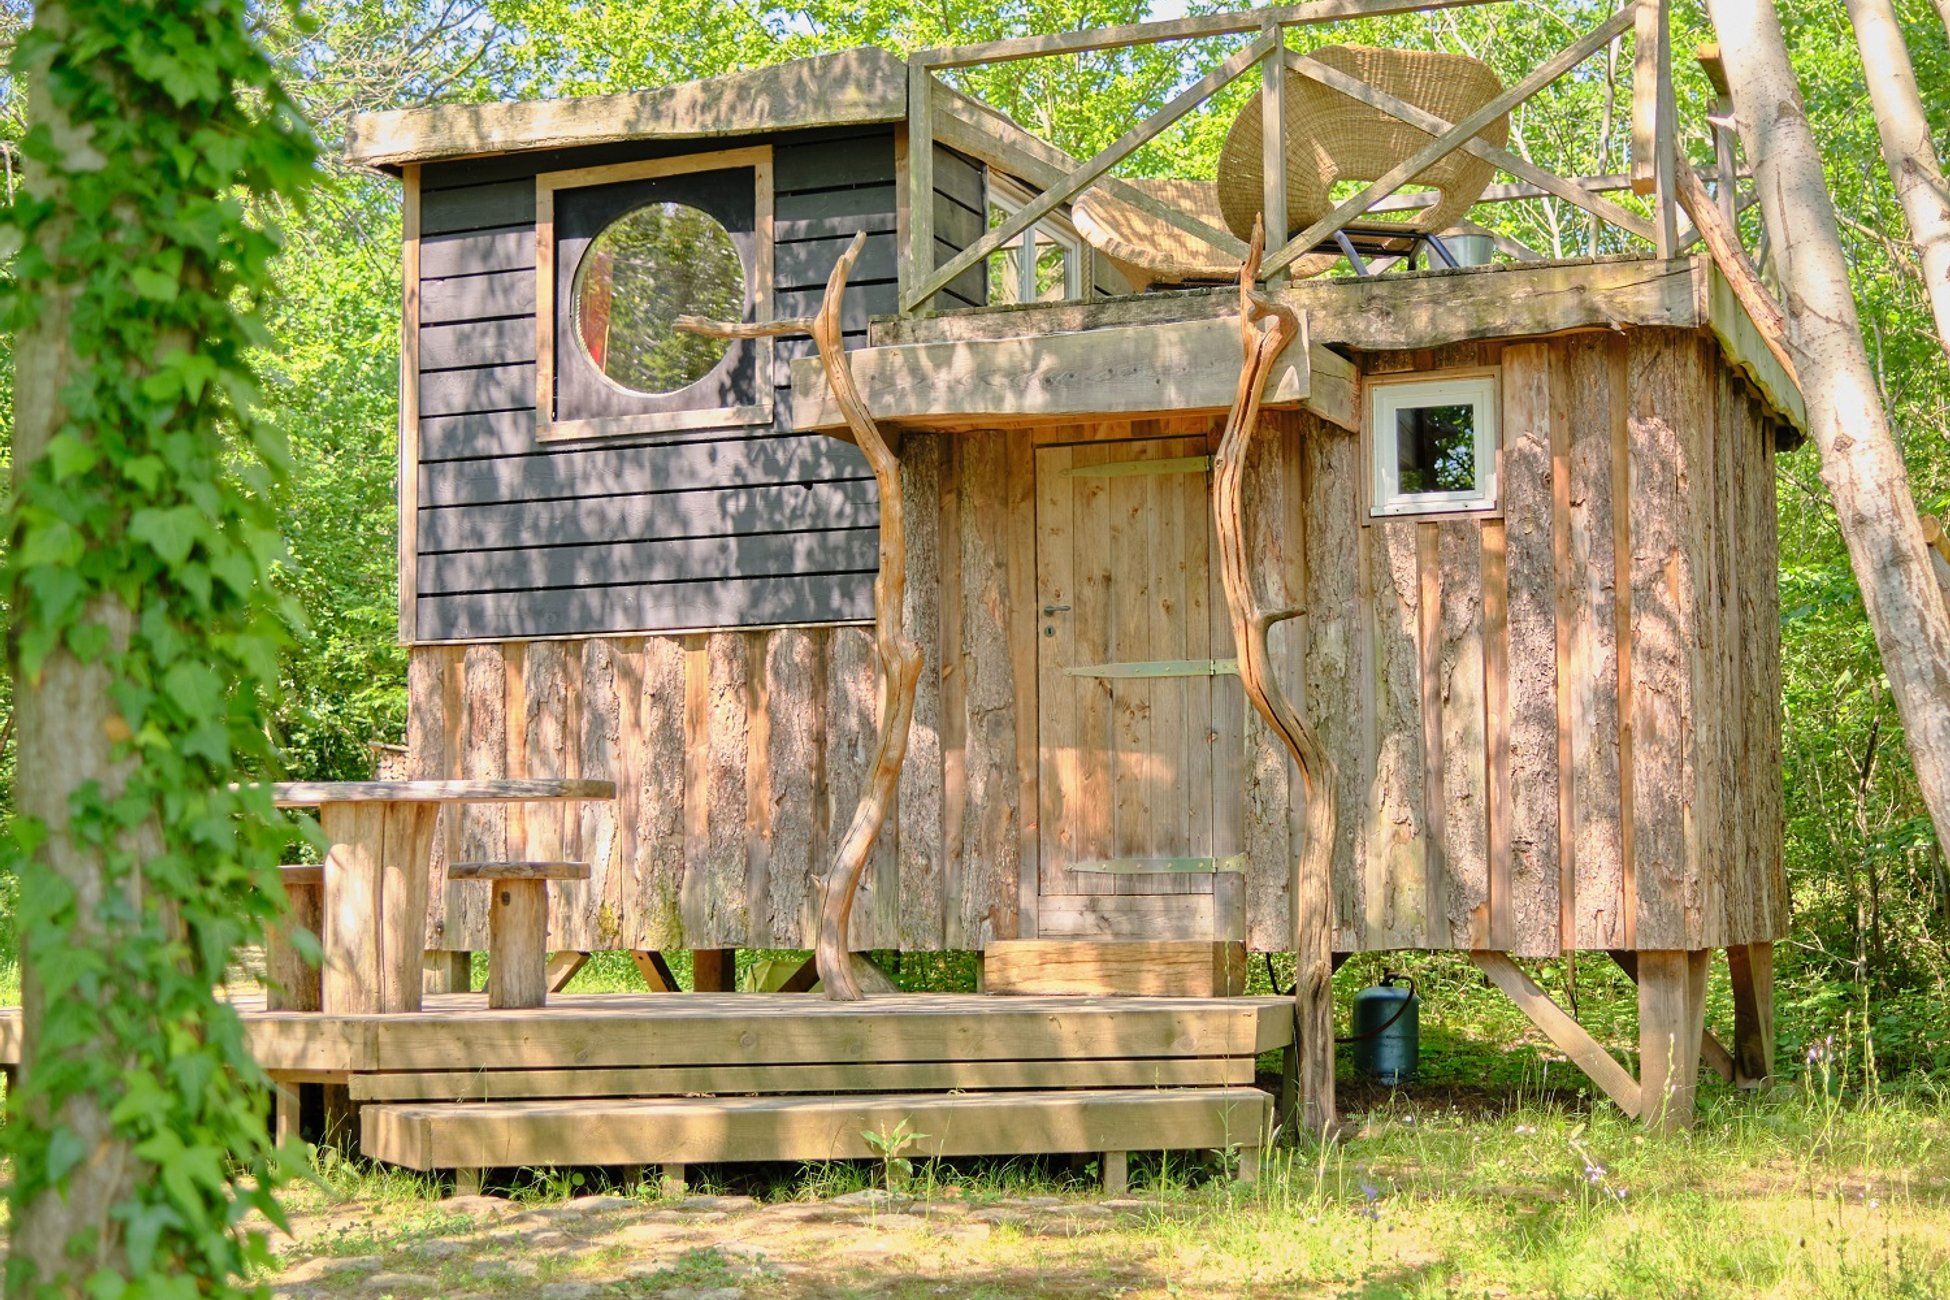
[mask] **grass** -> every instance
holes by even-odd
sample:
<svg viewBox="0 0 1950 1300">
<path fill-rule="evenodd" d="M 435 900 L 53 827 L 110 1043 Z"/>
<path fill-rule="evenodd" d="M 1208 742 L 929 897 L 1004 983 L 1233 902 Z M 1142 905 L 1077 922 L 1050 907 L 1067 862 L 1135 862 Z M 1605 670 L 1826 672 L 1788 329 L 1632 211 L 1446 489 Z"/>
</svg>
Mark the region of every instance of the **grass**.
<svg viewBox="0 0 1950 1300">
<path fill-rule="evenodd" d="M 1940 1092 L 1916 1088 L 1843 1099 L 1813 1077 L 1760 1098 L 1710 1086 L 1692 1136 L 1654 1139 L 1614 1110 L 1507 1096 L 1502 1106 L 1433 1104 L 1415 1089 L 1382 1098 L 1343 1142 L 1276 1152 L 1253 1188 L 1186 1159 L 1133 1159 L 1132 1207 L 1113 1217 L 1093 1208 L 1092 1170 L 1050 1160 L 919 1162 L 912 1189 L 925 1205 L 954 1209 L 948 1218 L 891 1218 L 879 1237 L 871 1215 L 844 1232 L 769 1221 L 764 1211 L 683 1228 L 623 1295 L 729 1283 L 726 1250 L 757 1244 L 792 1270 L 744 1270 L 734 1279 L 747 1296 L 1342 1296 L 1373 1300 L 1478 1297 L 1920 1297 L 1950 1294 L 1950 1137 Z M 442 1210 L 434 1182 L 371 1171 L 354 1180 L 335 1175 L 291 1194 L 292 1210 L 324 1221 L 356 1211 L 359 1223 L 310 1237 L 302 1255 L 378 1256 L 400 1269 L 432 1240 L 461 1236 L 480 1247 L 460 1259 L 535 1260 L 535 1268 L 487 1289 L 513 1295 L 544 1280 L 613 1279 L 632 1252 L 594 1231 L 573 1250 L 525 1247 L 518 1231 L 491 1230 L 470 1239 Z M 771 1202 L 828 1197 L 867 1185 L 873 1168 L 864 1163 L 788 1167 L 734 1166 L 713 1172 L 707 1190 L 749 1192 Z M 579 1189 L 558 1171 L 530 1171 L 521 1187 L 524 1204 L 545 1209 L 576 1190 L 611 1190 L 593 1170 Z M 976 1238 L 963 1226 L 986 1207 L 1017 1206 Z M 853 1246 L 864 1238 L 888 1245 L 864 1257 Z M 645 1212 L 658 1208 L 654 1193 L 638 1191 Z"/>
</svg>

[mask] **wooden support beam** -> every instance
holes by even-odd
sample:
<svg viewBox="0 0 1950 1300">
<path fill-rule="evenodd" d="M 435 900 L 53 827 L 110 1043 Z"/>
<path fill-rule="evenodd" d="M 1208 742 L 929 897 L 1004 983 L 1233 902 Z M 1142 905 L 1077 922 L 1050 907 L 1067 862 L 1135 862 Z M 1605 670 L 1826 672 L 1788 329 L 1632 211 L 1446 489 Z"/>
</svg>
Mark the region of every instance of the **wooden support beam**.
<svg viewBox="0 0 1950 1300">
<path fill-rule="evenodd" d="M 927 49 L 914 54 L 912 59 L 937 69 L 1092 51 L 1108 48 L 1249 32 L 1260 29 L 1262 24 L 1303 25 L 1480 4 L 1489 0 L 1311 0 L 1305 3 L 1254 10 L 1249 8 L 1176 18 Z"/>
<path fill-rule="evenodd" d="M 464 993 L 471 991 L 472 965 L 472 952 L 433 950 L 426 953 L 423 959 L 423 992 L 429 994 Z"/>
<path fill-rule="evenodd" d="M 1710 951 L 1646 950 L 1637 953 L 1640 1021 L 1641 1097 L 1639 1116 L 1647 1126 L 1667 1134 L 1692 1127 L 1700 1056 L 1696 1047 L 1704 1032 L 1705 982 Z"/>
<path fill-rule="evenodd" d="M 563 991 L 576 974 L 586 965 L 591 956 L 588 952 L 561 951 L 550 955 L 546 969 L 546 981 L 549 992 L 554 993 Z"/>
<path fill-rule="evenodd" d="M 1734 1058 L 1733 1082 L 1741 1088 L 1754 1089 L 1764 1086 L 1773 1076 L 1775 1028 L 1773 1006 L 1773 945 L 1769 942 L 1730 945 L 1727 950 L 1735 1009 Z"/>
<path fill-rule="evenodd" d="M 296 1082 L 274 1073 L 271 1077 L 273 1092 L 274 1119 L 273 1134 L 274 1142 L 280 1147 L 300 1139 L 300 1085 Z"/>
<path fill-rule="evenodd" d="M 1700 1046 L 1700 1061 L 1728 1083 L 1736 1083 L 1736 1069 L 1734 1056 L 1709 1029 L 1702 1026 Z M 1611 950 L 1609 954 L 1615 962 L 1636 985 L 1638 981 L 1638 954 L 1627 950 Z"/>
<path fill-rule="evenodd" d="M 1102 1186 L 1104 1195 L 1108 1197 L 1122 1197 L 1129 1191 L 1128 1154 L 1122 1151 L 1108 1152 L 1101 1153 Z"/>
<path fill-rule="evenodd" d="M 1566 1056 L 1625 1111 L 1634 1116 L 1640 1113 L 1641 1091 L 1639 1083 L 1574 1019 L 1564 1011 L 1504 952 L 1474 950 L 1470 958 Z"/>
<path fill-rule="evenodd" d="M 1222 580 L 1241 681 L 1249 700 L 1296 761 L 1306 835 L 1294 863 L 1291 891 L 1296 961 L 1295 990 L 1302 1122 L 1310 1134 L 1324 1135 L 1334 1123 L 1331 858 L 1335 835 L 1334 762 L 1274 671 L 1270 627 L 1302 611 L 1270 608 L 1262 600 L 1255 570 L 1265 559 L 1250 542 L 1245 516 L 1244 476 L 1253 441 L 1260 428 L 1262 396 L 1280 355 L 1296 339 L 1306 346 L 1306 321 L 1290 308 L 1256 290 L 1264 244 L 1263 224 L 1257 222 L 1247 258 L 1240 271 L 1238 330 L 1244 358 L 1236 396 L 1214 460 L 1212 506 Z"/>
<path fill-rule="evenodd" d="M 687 1172 L 685 1164 L 678 1162 L 665 1162 L 660 1165 L 659 1189 L 661 1197 L 676 1198 L 684 1196 L 687 1190 Z"/>
<path fill-rule="evenodd" d="M 319 940 L 324 930 L 322 868 L 306 865 L 280 867 L 286 907 L 278 921 L 267 927 L 265 941 L 266 987 L 267 1009 L 314 1012 L 322 1009 L 322 975 L 320 967 L 307 960 L 291 936 L 300 931 L 310 934 L 313 943 Z"/>
<path fill-rule="evenodd" d="M 1042 190 L 1055 186 L 1082 165 L 1082 160 L 1040 139 L 997 110 L 936 81 L 933 86 L 933 132 L 941 143 L 985 162 Z M 1208 243 L 1227 257 L 1243 257 L 1247 245 L 1227 230 L 1208 224 L 1114 176 L 1106 174 L 1095 182 L 1119 200 Z"/>
<path fill-rule="evenodd" d="M 854 381 L 880 420 L 916 428 L 997 427 L 1226 411 L 1234 398 L 1234 382 L 1228 375 L 1237 344 L 1235 327 L 1222 319 L 1106 328 L 1083 334 L 1047 334 L 969 344 L 933 344 L 867 349 L 850 358 Z M 844 413 L 817 360 L 809 357 L 793 364 L 793 422 L 799 431 L 846 429 Z M 1314 350 L 1297 339 L 1270 371 L 1266 405 L 1287 406 L 1308 400 Z M 1352 364 L 1328 352 L 1321 360 L 1334 374 L 1352 376 Z M 1344 388 L 1333 393 L 1337 419 L 1351 400 Z"/>
<path fill-rule="evenodd" d="M 640 975 L 652 992 L 680 992 L 680 986 L 661 952 L 650 950 L 633 950 L 630 955 Z"/>
<path fill-rule="evenodd" d="M 731 948 L 693 949 L 693 991 L 698 993 L 715 992 L 732 992 L 736 990 L 736 948 Z"/>
<path fill-rule="evenodd" d="M 482 1194 L 485 1181 L 485 1169 L 478 1167 L 468 1167 L 454 1170 L 454 1195 L 459 1196 L 478 1196 Z"/>
</svg>

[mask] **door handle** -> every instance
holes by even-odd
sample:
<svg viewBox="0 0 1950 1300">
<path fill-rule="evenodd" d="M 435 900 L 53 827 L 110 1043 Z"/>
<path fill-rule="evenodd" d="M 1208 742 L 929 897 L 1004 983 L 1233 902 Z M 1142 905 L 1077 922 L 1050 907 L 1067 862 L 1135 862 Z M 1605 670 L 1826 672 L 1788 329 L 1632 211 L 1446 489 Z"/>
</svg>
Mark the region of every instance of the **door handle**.
<svg viewBox="0 0 1950 1300">
<path fill-rule="evenodd" d="M 1047 604 L 1043 606 L 1042 612 L 1046 616 L 1050 616 L 1060 612 L 1067 612 L 1071 610 L 1070 604 Z"/>
</svg>

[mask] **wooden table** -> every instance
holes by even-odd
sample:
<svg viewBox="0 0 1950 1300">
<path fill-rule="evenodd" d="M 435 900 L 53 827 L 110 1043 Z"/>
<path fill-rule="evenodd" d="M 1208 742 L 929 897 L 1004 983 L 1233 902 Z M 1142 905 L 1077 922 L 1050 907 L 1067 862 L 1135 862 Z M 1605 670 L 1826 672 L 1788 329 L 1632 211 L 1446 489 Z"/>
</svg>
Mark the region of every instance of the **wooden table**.
<svg viewBox="0 0 1950 1300">
<path fill-rule="evenodd" d="M 420 1011 L 431 845 L 439 809 L 446 804 L 614 799 L 615 787 L 612 781 L 575 779 L 458 780 L 276 783 L 270 790 L 278 807 L 315 807 L 328 844 L 323 873 L 322 1010 L 330 1015 Z"/>
</svg>

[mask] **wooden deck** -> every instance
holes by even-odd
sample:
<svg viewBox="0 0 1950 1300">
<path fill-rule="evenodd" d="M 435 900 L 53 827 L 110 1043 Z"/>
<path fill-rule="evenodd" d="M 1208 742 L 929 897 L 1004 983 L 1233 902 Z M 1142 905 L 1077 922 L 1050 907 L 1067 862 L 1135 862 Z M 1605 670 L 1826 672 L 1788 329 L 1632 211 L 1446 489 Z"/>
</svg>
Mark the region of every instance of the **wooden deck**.
<svg viewBox="0 0 1950 1300">
<path fill-rule="evenodd" d="M 932 1136 L 917 1151 L 936 1155 L 1089 1152 L 1226 1147 L 1258 1150 L 1270 1125 L 1272 1097 L 1252 1087 L 1259 1056 L 1293 1041 L 1293 1003 L 1282 998 L 897 995 L 839 1004 L 808 994 L 558 994 L 539 1010 L 491 1010 L 483 993 L 427 995 L 421 1012 L 359 1015 L 266 1011 L 257 993 L 236 998 L 251 1051 L 293 1101 L 295 1084 L 330 1084 L 358 1110 L 365 1154 L 424 1170 L 538 1164 L 668 1164 L 715 1160 L 837 1158 L 870 1155 L 863 1133 L 901 1122 Z M 20 1012 L 0 1010 L 0 1065 L 20 1060 Z"/>
</svg>

